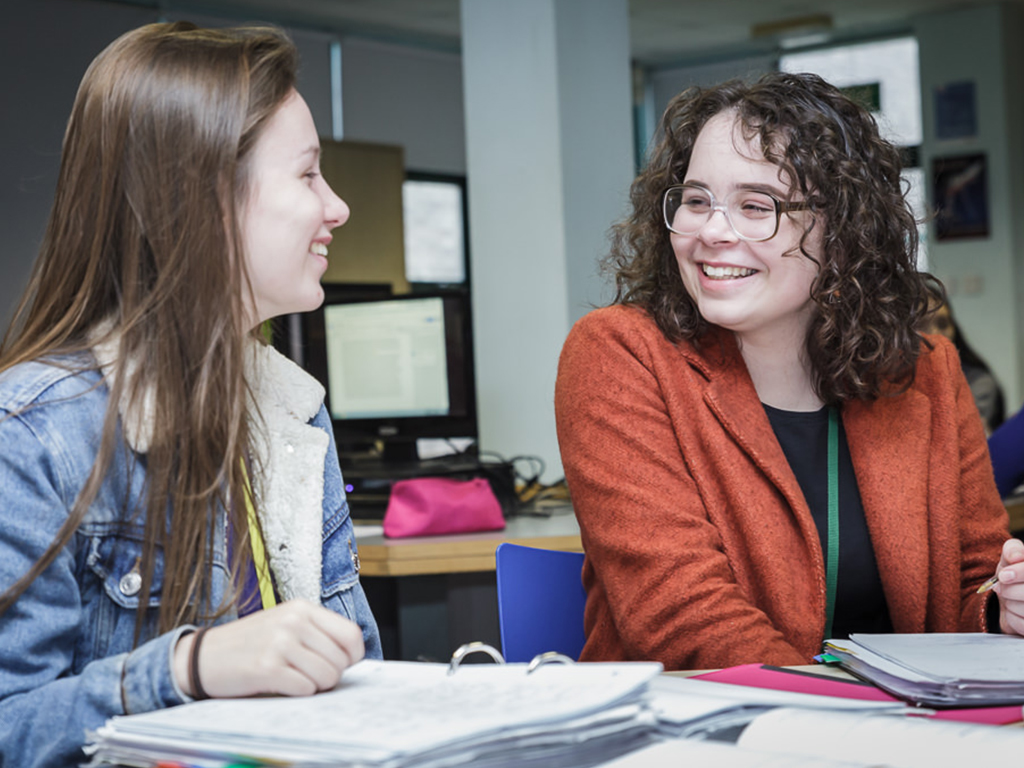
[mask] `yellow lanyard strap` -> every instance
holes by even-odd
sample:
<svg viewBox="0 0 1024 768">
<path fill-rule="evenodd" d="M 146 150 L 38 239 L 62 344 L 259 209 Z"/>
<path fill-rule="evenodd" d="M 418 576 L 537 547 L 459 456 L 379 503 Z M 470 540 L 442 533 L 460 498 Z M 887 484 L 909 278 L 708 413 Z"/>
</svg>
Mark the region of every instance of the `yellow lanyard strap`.
<svg viewBox="0 0 1024 768">
<path fill-rule="evenodd" d="M 245 497 L 247 512 L 247 521 L 254 564 L 263 608 L 268 609 L 276 605 L 276 599 L 271 575 L 265 551 L 264 543 L 258 523 L 254 506 L 252 500 L 252 492 L 244 460 L 242 466 L 245 483 Z"/>
</svg>

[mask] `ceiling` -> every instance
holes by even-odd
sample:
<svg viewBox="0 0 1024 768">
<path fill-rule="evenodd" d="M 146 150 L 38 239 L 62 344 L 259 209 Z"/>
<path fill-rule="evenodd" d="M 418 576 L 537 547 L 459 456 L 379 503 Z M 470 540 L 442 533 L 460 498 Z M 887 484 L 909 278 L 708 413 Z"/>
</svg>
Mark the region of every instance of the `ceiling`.
<svg viewBox="0 0 1024 768">
<path fill-rule="evenodd" d="M 631 48 L 633 59 L 642 64 L 655 65 L 767 52 L 779 48 L 781 40 L 803 37 L 809 30 L 797 23 L 787 32 L 754 36 L 755 25 L 770 27 L 816 16 L 831 19 L 830 40 L 841 40 L 906 30 L 910 17 L 925 12 L 991 1 L 980 0 L 629 0 Z M 180 12 L 191 10 L 314 28 L 452 51 L 459 50 L 459 0 L 155 0 L 162 10 Z"/>
</svg>

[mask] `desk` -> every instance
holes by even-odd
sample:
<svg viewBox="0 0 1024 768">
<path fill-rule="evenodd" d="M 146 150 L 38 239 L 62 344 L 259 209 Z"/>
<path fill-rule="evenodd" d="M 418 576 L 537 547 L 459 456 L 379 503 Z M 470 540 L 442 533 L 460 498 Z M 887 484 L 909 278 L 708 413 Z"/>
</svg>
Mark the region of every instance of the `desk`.
<svg viewBox="0 0 1024 768">
<path fill-rule="evenodd" d="M 513 516 L 502 531 L 389 540 L 379 533 L 360 535 L 360 526 L 356 530 L 362 584 L 379 626 L 385 659 L 447 661 L 455 649 L 465 643 L 478 640 L 500 648 L 495 575 L 495 551 L 499 543 L 508 542 L 541 548 L 582 552 L 579 527 L 571 510 L 545 517 Z"/>
<path fill-rule="evenodd" d="M 505 530 L 479 533 L 399 539 L 388 539 L 379 534 L 361 538 L 357 537 L 362 576 L 400 576 L 461 573 L 495 570 L 495 550 L 499 543 L 508 542 L 539 548 L 578 552 L 583 552 L 577 521 L 573 515 L 564 513 L 547 518 L 519 516 L 509 520 Z"/>
</svg>

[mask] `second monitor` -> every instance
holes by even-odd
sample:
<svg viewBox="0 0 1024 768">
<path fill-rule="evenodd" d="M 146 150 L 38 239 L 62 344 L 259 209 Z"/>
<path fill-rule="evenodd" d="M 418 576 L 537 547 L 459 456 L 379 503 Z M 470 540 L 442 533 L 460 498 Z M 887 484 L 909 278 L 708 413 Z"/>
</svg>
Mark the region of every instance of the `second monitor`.
<svg viewBox="0 0 1024 768">
<path fill-rule="evenodd" d="M 322 309 L 306 317 L 306 367 L 323 382 L 340 452 L 346 454 L 374 445 L 383 446 L 382 461 L 416 461 L 416 441 L 421 438 L 476 438 L 477 430 L 470 316 L 467 296 L 456 291 L 386 297 L 347 295 L 337 290 L 329 293 Z"/>
</svg>

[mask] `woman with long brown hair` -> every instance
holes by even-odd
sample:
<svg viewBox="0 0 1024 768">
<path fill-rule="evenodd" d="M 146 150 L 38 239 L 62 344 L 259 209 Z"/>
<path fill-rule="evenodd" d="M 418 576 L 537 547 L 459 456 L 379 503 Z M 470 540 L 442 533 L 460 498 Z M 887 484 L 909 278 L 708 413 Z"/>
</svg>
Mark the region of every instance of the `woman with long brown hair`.
<svg viewBox="0 0 1024 768">
<path fill-rule="evenodd" d="M 561 453 L 587 556 L 582 576 L 588 591 L 584 659 L 655 659 L 672 668 L 713 668 L 744 663 L 806 664 L 821 650 L 822 640 L 855 632 L 1000 631 L 1024 634 L 1024 545 L 1008 538 L 1007 516 L 994 485 L 980 419 L 951 344 L 915 330 L 941 288 L 915 268 L 917 225 L 904 197 L 898 149 L 880 137 L 872 115 L 816 76 L 774 73 L 750 85 L 738 82 L 684 92 L 669 104 L 650 158 L 631 188 L 632 214 L 615 229 L 611 259 L 619 290 L 615 304 L 581 318 L 566 341 L 557 377 L 556 410 Z M 993 572 L 1002 579 L 994 594 L 976 594 Z"/>
<path fill-rule="evenodd" d="M 295 89 L 296 51 L 283 32 L 268 28 L 207 30 L 179 23 L 150 25 L 123 35 L 97 57 L 83 78 L 66 132 L 56 198 L 30 284 L 0 351 L 0 639 L 0 764 L 61 766 L 80 759 L 85 732 L 114 715 L 141 712 L 208 696 L 303 695 L 334 687 L 346 666 L 381 652 L 376 626 L 358 581 L 358 560 L 331 430 L 319 384 L 263 341 L 258 329 L 271 316 L 317 308 L 331 230 L 347 221 L 349 211 L 319 173 L 319 140 L 308 108 Z"/>
</svg>

